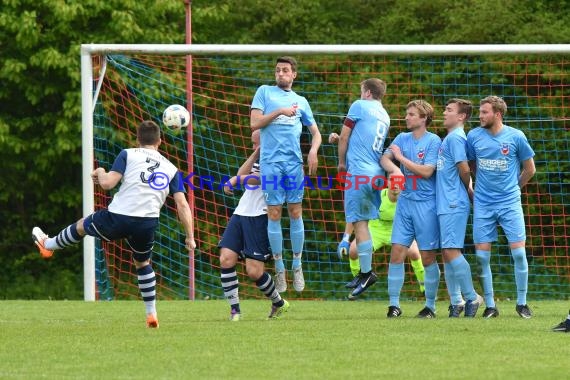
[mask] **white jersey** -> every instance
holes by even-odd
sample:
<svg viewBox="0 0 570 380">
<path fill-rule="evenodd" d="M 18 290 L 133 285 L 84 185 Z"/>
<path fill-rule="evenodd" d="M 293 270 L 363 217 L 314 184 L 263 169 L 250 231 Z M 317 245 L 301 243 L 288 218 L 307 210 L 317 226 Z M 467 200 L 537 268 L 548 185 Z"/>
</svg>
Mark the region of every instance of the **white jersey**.
<svg viewBox="0 0 570 380">
<path fill-rule="evenodd" d="M 244 186 L 245 190 L 233 214 L 251 217 L 267 214 L 267 207 L 261 185 L 248 185 L 248 187 Z M 253 165 L 251 174 L 260 174 L 260 167 L 258 161 Z"/>
<path fill-rule="evenodd" d="M 114 196 L 108 208 L 110 212 L 123 215 L 142 217 L 159 217 L 161 208 L 170 192 L 184 192 L 184 188 L 180 182 L 177 168 L 156 150 L 144 148 L 123 149 L 115 160 L 110 171 L 120 172 L 123 176 L 119 190 Z"/>
</svg>

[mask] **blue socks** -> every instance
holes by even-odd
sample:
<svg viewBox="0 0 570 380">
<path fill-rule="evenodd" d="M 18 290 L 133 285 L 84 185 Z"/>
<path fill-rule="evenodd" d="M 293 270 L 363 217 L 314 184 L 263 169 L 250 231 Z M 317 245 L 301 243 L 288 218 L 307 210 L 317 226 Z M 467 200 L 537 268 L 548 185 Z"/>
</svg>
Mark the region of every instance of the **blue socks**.
<svg viewBox="0 0 570 380">
<path fill-rule="evenodd" d="M 526 305 L 526 297 L 528 285 L 528 264 L 526 256 L 526 251 L 525 247 L 520 247 L 518 248 L 511 248 L 511 252 L 514 263 L 514 268 L 515 280 L 517 288 L 517 305 Z"/>
<path fill-rule="evenodd" d="M 291 218 L 290 221 L 290 234 L 291 244 L 293 255 L 292 269 L 295 269 L 301 266 L 301 259 L 304 242 L 304 224 L 302 218 L 295 219 Z"/>
<path fill-rule="evenodd" d="M 358 244 L 357 245 L 357 249 L 359 258 L 360 266 L 360 271 L 363 273 L 369 273 L 372 269 L 372 256 L 373 244 L 371 240 L 367 240 Z"/>
<path fill-rule="evenodd" d="M 462 298 L 460 285 L 458 281 L 453 267 L 450 262 L 444 262 L 444 276 L 448 291 L 450 299 L 450 303 L 453 305 L 458 305 L 462 303 Z"/>
<path fill-rule="evenodd" d="M 484 294 L 485 303 L 487 307 L 495 308 L 492 274 L 490 264 L 490 251 L 476 250 L 476 255 L 479 265 L 480 269 L 480 273 L 479 275 Z"/>
<path fill-rule="evenodd" d="M 268 237 L 271 248 L 273 253 L 273 257 L 275 262 L 275 268 L 276 272 L 283 272 L 285 269 L 282 256 L 283 248 L 283 238 L 280 220 L 274 221 L 268 219 Z"/>
<path fill-rule="evenodd" d="M 452 260 L 448 263 L 453 269 L 455 279 L 461 290 L 466 299 L 466 300 L 475 301 L 477 297 L 473 284 L 472 277 L 471 269 L 469 264 L 463 255 L 460 256 Z"/>
<path fill-rule="evenodd" d="M 285 268 L 282 255 L 283 251 L 283 235 L 280 220 L 274 221 L 268 219 L 268 238 L 272 250 L 275 263 L 275 268 L 276 272 L 283 272 Z M 302 252 L 304 243 L 304 224 L 302 218 L 295 219 L 291 218 L 290 221 L 290 232 L 291 244 L 293 255 L 292 270 L 301 267 Z"/>
<path fill-rule="evenodd" d="M 404 283 L 404 278 L 405 272 L 404 267 L 404 263 L 390 263 L 388 267 L 388 288 L 389 302 L 390 306 L 400 307 L 399 301 L 400 297 L 401 290 Z"/>
<path fill-rule="evenodd" d="M 440 278 L 440 271 L 439 266 L 436 261 L 430 265 L 424 266 L 425 272 L 425 293 L 426 301 L 425 305 L 435 312 L 436 309 L 435 304 Z"/>
</svg>

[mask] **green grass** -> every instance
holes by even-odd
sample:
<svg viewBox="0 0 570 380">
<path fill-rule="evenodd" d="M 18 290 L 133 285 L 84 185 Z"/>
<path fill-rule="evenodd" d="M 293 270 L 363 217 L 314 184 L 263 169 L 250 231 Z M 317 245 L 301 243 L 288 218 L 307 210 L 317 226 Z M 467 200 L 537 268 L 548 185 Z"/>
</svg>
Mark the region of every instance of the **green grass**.
<svg viewBox="0 0 570 380">
<path fill-rule="evenodd" d="M 141 301 L 86 302 L 78 301 L 0 301 L 0 379 L 70 378 L 117 379 L 352 379 L 362 378 L 441 379 L 546 379 L 567 378 L 569 372 L 570 334 L 552 333 L 549 328 L 565 318 L 569 305 L 563 301 L 543 301 L 530 303 L 536 316 L 524 321 L 514 312 L 514 302 L 497 303 L 502 315 L 496 319 L 447 319 L 447 303 L 438 303 L 439 318 L 432 320 L 418 320 L 413 317 L 424 306 L 419 302 L 403 303 L 404 315 L 398 321 L 385 318 L 387 302 L 292 301 L 290 311 L 280 320 L 267 321 L 269 301 L 242 301 L 243 320 L 234 324 L 226 319 L 229 313 L 226 301 L 158 301 L 160 330 L 145 328 L 144 307 Z"/>
</svg>

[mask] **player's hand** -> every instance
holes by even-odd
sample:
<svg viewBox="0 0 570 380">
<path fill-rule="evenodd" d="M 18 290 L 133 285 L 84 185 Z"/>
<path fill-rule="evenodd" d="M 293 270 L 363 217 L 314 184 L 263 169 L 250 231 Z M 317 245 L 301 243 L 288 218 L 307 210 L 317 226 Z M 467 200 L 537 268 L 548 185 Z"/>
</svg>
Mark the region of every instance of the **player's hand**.
<svg viewBox="0 0 570 380">
<path fill-rule="evenodd" d="M 343 256 L 347 256 L 349 252 L 350 248 L 350 242 L 345 240 L 342 240 L 339 244 L 337 249 L 337 253 L 340 260 L 344 259 L 343 258 Z"/>
<path fill-rule="evenodd" d="M 185 242 L 186 247 L 188 250 L 189 251 L 194 251 L 196 247 L 196 245 L 195 241 L 193 237 L 186 237 Z"/>
<path fill-rule="evenodd" d="M 403 157 L 403 155 L 398 145 L 390 145 L 389 149 L 390 149 L 396 160 L 401 161 L 401 160 Z"/>
<path fill-rule="evenodd" d="M 91 177 L 94 183 L 95 184 L 99 184 L 99 173 L 105 173 L 105 169 L 101 167 L 100 167 L 96 169 L 91 173 Z"/>
<path fill-rule="evenodd" d="M 223 189 L 224 193 L 228 195 L 232 195 L 234 194 L 233 189 L 229 183 L 225 183 Z"/>
<path fill-rule="evenodd" d="M 390 145 L 389 148 L 394 156 L 394 157 L 396 160 L 401 161 L 403 157 L 403 154 L 402 154 L 400 149 L 399 146 L 395 145 Z"/>
<path fill-rule="evenodd" d="M 340 137 L 336 132 L 335 134 L 334 132 L 330 134 L 328 140 L 329 144 L 335 144 L 339 142 Z"/>
<path fill-rule="evenodd" d="M 347 169 L 345 164 L 339 164 L 337 167 L 337 173 L 347 173 Z"/>
<path fill-rule="evenodd" d="M 234 189 L 237 185 L 237 177 L 232 177 L 230 180 L 226 181 L 223 185 L 223 190 L 225 194 L 230 195 L 234 195 Z"/>
<path fill-rule="evenodd" d="M 292 106 L 290 107 L 285 107 L 281 109 L 281 114 L 285 116 L 292 117 L 296 115 L 297 110 L 297 106 Z"/>
<path fill-rule="evenodd" d="M 318 166 L 318 156 L 316 152 L 316 151 L 311 150 L 308 155 L 307 159 L 308 163 L 308 174 L 311 175 L 316 174 Z"/>
</svg>

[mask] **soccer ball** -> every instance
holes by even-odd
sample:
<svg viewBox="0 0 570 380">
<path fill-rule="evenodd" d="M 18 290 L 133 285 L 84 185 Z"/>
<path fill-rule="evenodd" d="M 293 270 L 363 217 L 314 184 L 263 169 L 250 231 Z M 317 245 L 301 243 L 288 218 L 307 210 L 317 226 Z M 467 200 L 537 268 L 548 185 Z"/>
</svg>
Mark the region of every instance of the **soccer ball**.
<svg viewBox="0 0 570 380">
<path fill-rule="evenodd" d="M 162 120 L 164 125 L 168 128 L 175 130 L 188 126 L 190 121 L 190 115 L 187 109 L 183 106 L 175 104 L 167 107 L 164 111 Z"/>
</svg>

